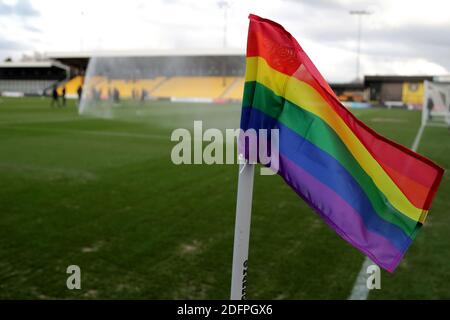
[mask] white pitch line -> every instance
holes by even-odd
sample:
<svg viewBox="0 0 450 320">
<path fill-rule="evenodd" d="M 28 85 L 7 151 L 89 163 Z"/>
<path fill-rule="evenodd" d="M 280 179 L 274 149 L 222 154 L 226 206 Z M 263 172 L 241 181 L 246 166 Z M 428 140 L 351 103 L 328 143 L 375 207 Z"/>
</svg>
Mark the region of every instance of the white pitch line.
<svg viewBox="0 0 450 320">
<path fill-rule="evenodd" d="M 416 152 L 417 150 L 422 136 L 425 126 L 422 125 L 419 129 L 412 146 L 411 149 Z"/>
<path fill-rule="evenodd" d="M 347 300 L 366 300 L 369 292 L 369 290 L 366 283 L 367 279 L 367 274 L 366 272 L 368 267 L 374 263 L 370 260 L 370 259 L 366 257 L 359 272 L 350 295 Z"/>
<path fill-rule="evenodd" d="M 367 287 L 367 269 L 370 265 L 374 264 L 370 259 L 366 257 L 364 261 L 356 279 L 351 293 L 347 300 L 366 300 L 370 291 Z M 421 125 L 417 133 L 411 148 L 413 151 L 417 151 L 420 142 L 425 126 Z"/>
</svg>

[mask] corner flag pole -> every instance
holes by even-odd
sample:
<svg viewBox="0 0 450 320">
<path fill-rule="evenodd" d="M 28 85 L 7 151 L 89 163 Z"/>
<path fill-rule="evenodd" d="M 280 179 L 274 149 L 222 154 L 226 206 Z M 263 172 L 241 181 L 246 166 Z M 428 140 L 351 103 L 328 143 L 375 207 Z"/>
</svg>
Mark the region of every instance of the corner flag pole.
<svg viewBox="0 0 450 320">
<path fill-rule="evenodd" d="M 242 300 L 246 299 L 247 272 L 248 254 L 250 230 L 252 199 L 254 175 L 254 170 L 255 164 L 244 163 L 240 165 L 238 184 L 235 227 L 234 244 L 232 269 L 231 290 L 231 300 Z"/>
</svg>

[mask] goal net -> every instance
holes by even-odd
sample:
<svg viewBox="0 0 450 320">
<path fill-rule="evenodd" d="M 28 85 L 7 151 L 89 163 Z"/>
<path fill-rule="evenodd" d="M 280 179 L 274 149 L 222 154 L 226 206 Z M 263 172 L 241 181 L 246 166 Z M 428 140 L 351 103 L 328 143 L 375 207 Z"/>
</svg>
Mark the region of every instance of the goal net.
<svg viewBox="0 0 450 320">
<path fill-rule="evenodd" d="M 425 81 L 425 88 L 422 112 L 422 125 L 443 126 L 450 126 L 450 83 L 441 83 L 435 82 Z"/>
</svg>

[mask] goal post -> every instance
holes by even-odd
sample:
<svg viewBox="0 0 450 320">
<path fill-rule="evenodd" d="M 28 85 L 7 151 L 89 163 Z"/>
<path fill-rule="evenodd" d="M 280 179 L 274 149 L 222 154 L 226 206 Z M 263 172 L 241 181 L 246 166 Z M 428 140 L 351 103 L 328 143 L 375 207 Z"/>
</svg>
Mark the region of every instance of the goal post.
<svg viewBox="0 0 450 320">
<path fill-rule="evenodd" d="M 439 126 L 450 126 L 450 83 L 446 83 L 429 81 L 424 81 L 424 95 L 422 111 L 422 125 Z"/>
</svg>

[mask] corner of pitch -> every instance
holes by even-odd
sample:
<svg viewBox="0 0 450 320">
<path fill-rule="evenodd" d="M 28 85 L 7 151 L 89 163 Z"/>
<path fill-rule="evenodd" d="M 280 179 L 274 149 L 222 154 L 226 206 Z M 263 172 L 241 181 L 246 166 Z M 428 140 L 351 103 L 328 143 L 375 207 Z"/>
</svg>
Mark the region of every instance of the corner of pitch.
<svg viewBox="0 0 450 320">
<path fill-rule="evenodd" d="M 187 128 L 178 128 L 174 130 L 171 135 L 171 141 L 176 142 L 171 151 L 171 160 L 175 165 L 188 164 L 254 164 L 259 163 L 263 165 L 260 170 L 260 175 L 273 175 L 277 173 L 279 169 L 279 131 L 277 128 L 271 129 L 260 129 L 256 130 L 252 128 L 246 130 L 240 129 L 225 129 L 225 137 L 222 130 L 215 128 L 210 128 L 203 130 L 203 121 L 194 121 L 193 128 L 193 135 Z M 236 141 L 238 144 L 236 149 Z M 238 152 L 234 152 L 237 148 Z"/>
</svg>

